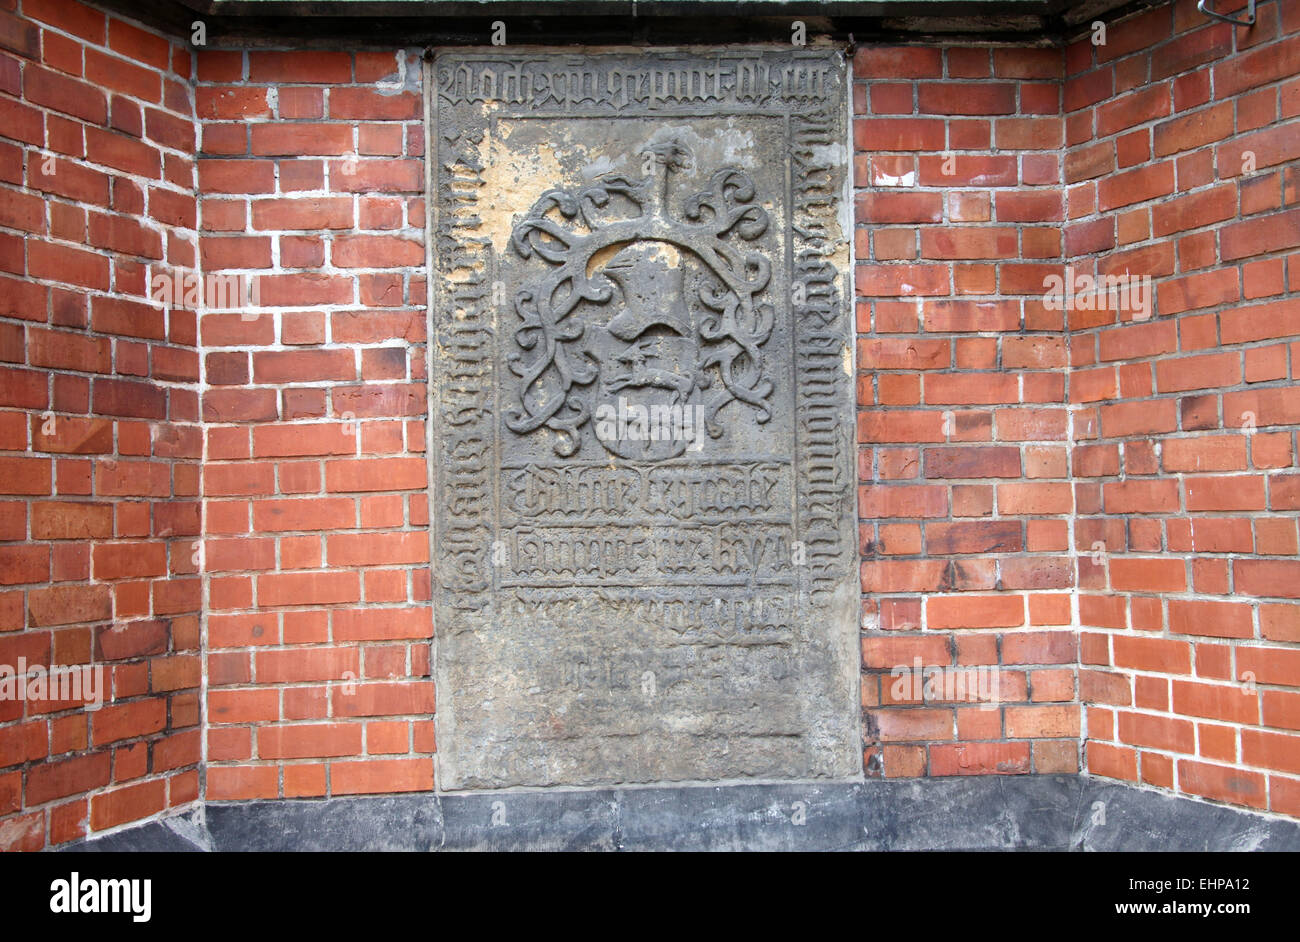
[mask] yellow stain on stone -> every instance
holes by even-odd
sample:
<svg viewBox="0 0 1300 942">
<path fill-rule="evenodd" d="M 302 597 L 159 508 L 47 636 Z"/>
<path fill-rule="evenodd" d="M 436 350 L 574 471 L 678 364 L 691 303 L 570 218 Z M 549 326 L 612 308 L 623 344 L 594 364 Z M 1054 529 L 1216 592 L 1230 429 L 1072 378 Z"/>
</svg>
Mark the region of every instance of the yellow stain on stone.
<svg viewBox="0 0 1300 942">
<path fill-rule="evenodd" d="M 525 152 L 511 150 L 507 145 L 512 130 L 507 122 L 497 122 L 499 140 L 495 141 L 486 133 L 479 147 L 483 170 L 482 201 L 479 208 L 483 235 L 490 238 L 495 251 L 500 254 L 506 250 L 515 224 L 525 216 L 543 192 L 564 184 L 565 176 L 552 143 L 543 142 Z"/>
</svg>

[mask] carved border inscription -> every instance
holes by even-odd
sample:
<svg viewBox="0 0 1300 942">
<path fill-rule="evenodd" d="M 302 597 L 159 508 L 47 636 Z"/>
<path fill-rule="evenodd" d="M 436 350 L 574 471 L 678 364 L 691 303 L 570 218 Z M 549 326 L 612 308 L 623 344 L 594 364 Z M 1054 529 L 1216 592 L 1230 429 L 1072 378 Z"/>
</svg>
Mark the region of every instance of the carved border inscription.
<svg viewBox="0 0 1300 942">
<path fill-rule="evenodd" d="M 725 53 L 447 53 L 436 56 L 429 74 L 433 248 L 431 376 L 435 480 L 432 493 L 439 786 L 444 789 L 710 780 L 848 778 L 860 774 L 851 294 L 846 206 L 846 69 L 839 53 L 739 48 Z"/>
</svg>

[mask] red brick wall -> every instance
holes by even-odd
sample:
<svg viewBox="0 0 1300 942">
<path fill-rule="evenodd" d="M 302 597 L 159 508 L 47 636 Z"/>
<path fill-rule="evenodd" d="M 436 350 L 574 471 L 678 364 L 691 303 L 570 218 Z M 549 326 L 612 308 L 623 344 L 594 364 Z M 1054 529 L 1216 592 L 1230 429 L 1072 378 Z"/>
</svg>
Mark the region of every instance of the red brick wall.
<svg viewBox="0 0 1300 942">
<path fill-rule="evenodd" d="M 1295 450 L 1300 274 L 1300 16 L 1294 6 L 1265 1 L 1250 33 L 1208 22 L 1185 0 L 1109 26 L 1104 46 L 1083 37 L 1064 50 L 922 45 L 860 48 L 853 61 L 865 760 L 867 775 L 904 776 L 1086 771 L 1300 817 L 1300 673 Z M 0 661 L 106 665 L 116 700 L 100 711 L 0 701 L 0 847 L 43 847 L 194 802 L 430 790 L 434 784 L 427 508 L 424 146 L 418 58 L 405 51 L 200 51 L 192 60 L 182 44 L 70 0 L 0 0 Z M 260 302 L 240 313 L 171 310 L 148 300 L 148 266 L 193 268 L 256 282 Z M 1157 291 L 1152 316 L 1051 308 L 1043 279 L 1075 271 L 1151 275 Z M 891 671 L 916 665 L 995 671 L 999 693 L 993 706 L 900 688 Z"/>
<path fill-rule="evenodd" d="M 201 588 L 194 561 L 200 532 L 198 355 L 194 313 L 166 309 L 147 300 L 150 265 L 194 267 L 196 233 L 191 57 L 182 44 L 68 0 L 0 0 L 0 665 L 96 665 L 104 670 L 104 706 L 91 712 L 78 703 L 0 699 L 0 849 L 36 849 L 192 803 L 199 795 Z"/>
<path fill-rule="evenodd" d="M 1297 552 L 1296 430 L 1300 417 L 1300 77 L 1300 4 L 1264 2 L 1250 30 L 1211 21 L 1196 11 L 1195 0 L 1181 0 L 1111 26 L 1102 46 L 1083 36 L 1066 49 L 1066 252 L 1081 272 L 1149 274 L 1157 291 L 1152 317 L 1080 310 L 1070 312 L 1070 399 L 1074 413 L 1081 672 L 1079 693 L 1086 704 L 1086 768 L 1093 773 L 1295 816 L 1300 812 L 1300 568 Z"/>
<path fill-rule="evenodd" d="M 1042 304 L 1044 275 L 1062 270 L 1062 51 L 974 47 L 866 47 L 854 56 L 860 516 L 863 602 L 864 700 L 867 774 L 899 776 L 1078 771 L 1080 714 L 1076 693 L 1077 654 L 1071 599 L 1070 519 L 1075 505 L 1070 482 L 1067 354 L 1062 313 Z M 998 702 L 978 706 L 900 685 L 892 670 L 915 665 L 996 671 Z"/>
<path fill-rule="evenodd" d="M 207 450 L 203 476 L 206 528 L 207 799 L 215 800 L 336 795 L 432 789 L 434 747 L 427 489 L 423 131 L 419 58 L 399 52 L 201 51 L 197 57 L 196 107 L 202 133 L 199 173 L 202 263 L 205 271 L 239 272 L 259 280 L 261 307 L 240 314 L 214 313 L 201 317 Z"/>
</svg>

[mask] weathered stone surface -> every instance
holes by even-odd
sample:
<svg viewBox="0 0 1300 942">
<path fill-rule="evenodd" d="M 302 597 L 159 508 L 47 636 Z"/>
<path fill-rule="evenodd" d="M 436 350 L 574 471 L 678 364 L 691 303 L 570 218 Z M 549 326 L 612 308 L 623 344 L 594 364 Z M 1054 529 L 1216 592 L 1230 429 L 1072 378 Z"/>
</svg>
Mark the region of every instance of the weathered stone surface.
<svg viewBox="0 0 1300 942">
<path fill-rule="evenodd" d="M 1300 851 L 1300 823 L 1080 775 L 1019 775 L 860 782 L 692 786 L 334 798 L 326 800 L 272 800 L 208 804 L 204 814 L 156 821 L 60 848 L 64 851 L 197 850 L 231 851 L 524 850 L 659 851 L 675 850 L 896 851 L 945 850 L 1164 851 Z"/>
<path fill-rule="evenodd" d="M 439 783 L 445 789 L 746 779 L 850 778 L 860 773 L 851 342 L 845 63 L 836 52 L 767 49 L 695 57 L 685 53 L 447 53 L 432 65 L 436 191 L 433 301 L 436 480 L 434 527 Z"/>
</svg>

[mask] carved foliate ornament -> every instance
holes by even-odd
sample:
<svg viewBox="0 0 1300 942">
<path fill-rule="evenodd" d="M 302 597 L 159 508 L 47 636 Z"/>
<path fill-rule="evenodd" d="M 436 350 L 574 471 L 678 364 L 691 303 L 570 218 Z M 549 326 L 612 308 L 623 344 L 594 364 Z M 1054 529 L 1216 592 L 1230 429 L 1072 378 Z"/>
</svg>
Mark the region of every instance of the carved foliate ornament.
<svg viewBox="0 0 1300 942">
<path fill-rule="evenodd" d="M 771 262 L 756 244 L 770 224 L 749 176 L 737 167 L 722 167 L 712 174 L 707 188 L 674 205 L 674 176 L 691 170 L 691 155 L 681 143 L 671 140 L 648 145 L 636 160 L 650 172 L 638 178 L 608 172 L 578 191 L 552 189 L 544 192 L 512 232 L 512 249 L 525 259 L 539 259 L 549 267 L 516 291 L 513 308 L 522 321 L 514 336 L 519 351 L 508 358 L 509 369 L 521 379 L 517 404 L 504 415 L 507 428 L 523 436 L 545 427 L 556 433 L 554 452 L 567 457 L 578 451 L 584 431 L 595 426 L 596 438 L 610 452 L 621 457 L 654 460 L 680 456 L 694 440 L 684 435 L 623 436 L 603 434 L 600 426 L 612 416 L 670 416 L 689 429 L 696 415 L 702 431 L 715 440 L 725 433 L 718 414 L 734 401 L 753 409 L 760 424 L 770 419 L 773 382 L 764 375 L 762 347 L 772 333 L 775 309 L 765 297 L 771 277 Z"/>
</svg>

